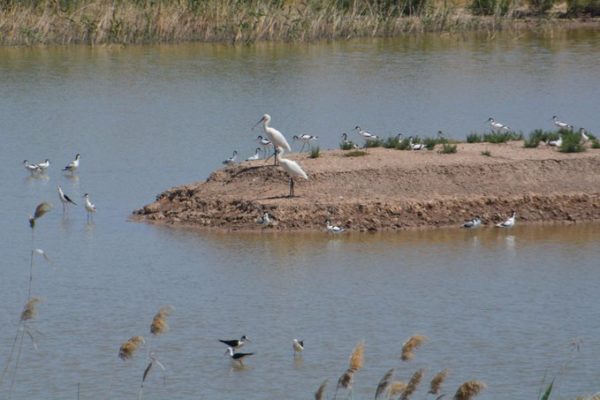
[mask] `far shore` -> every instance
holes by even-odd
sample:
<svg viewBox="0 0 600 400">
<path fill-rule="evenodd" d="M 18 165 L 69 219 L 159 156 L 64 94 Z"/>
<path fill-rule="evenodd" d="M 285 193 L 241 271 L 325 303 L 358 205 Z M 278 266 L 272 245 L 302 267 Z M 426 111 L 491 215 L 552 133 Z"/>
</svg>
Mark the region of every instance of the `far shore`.
<svg viewBox="0 0 600 400">
<path fill-rule="evenodd" d="M 488 227 L 504 220 L 513 210 L 517 212 L 517 224 L 530 223 L 581 222 L 600 221 L 600 149 L 589 148 L 583 153 L 562 153 L 553 148 L 542 145 L 538 148 L 523 148 L 522 140 L 501 144 L 477 143 L 460 143 L 456 154 L 441 154 L 436 150 L 408 151 L 371 147 L 363 157 L 347 157 L 342 150 L 323 151 L 320 157 L 311 160 L 306 153 L 285 155 L 299 163 L 309 176 L 309 180 L 296 180 L 295 197 L 289 198 L 289 179 L 283 170 L 261 160 L 242 163 L 217 170 L 205 181 L 172 188 L 159 195 L 156 201 L 134 212 L 133 220 L 185 227 L 250 231 L 323 231 L 326 219 L 351 231 L 389 231 L 419 228 L 460 227 L 465 220 L 480 216 Z M 265 226 L 256 222 L 267 211 L 272 217 L 272 223 Z"/>
<path fill-rule="evenodd" d="M 280 4 L 275 2 L 220 2 L 213 0 L 202 2 L 183 2 L 153 1 L 145 2 L 96 0 L 23 2 L 8 0 L 0 8 L 0 45 L 13 46 L 85 44 L 90 45 L 117 45 L 194 42 L 244 44 L 271 41 L 307 43 L 322 40 L 346 40 L 354 38 L 378 38 L 430 32 L 447 33 L 479 32 L 492 36 L 504 30 L 519 35 L 525 32 L 534 32 L 551 37 L 558 32 L 583 28 L 598 30 L 600 18 L 590 16 L 590 12 L 569 10 L 568 3 L 556 1 L 548 10 L 533 10 L 528 2 L 514 2 L 509 10 L 473 10 L 470 3 L 459 0 L 429 3 L 423 0 L 406 3 L 422 7 L 414 10 L 400 9 L 401 5 L 382 5 L 376 10 L 369 1 L 351 3 L 345 6 L 340 2 L 324 2 L 320 8 L 311 3 L 293 1 Z"/>
</svg>

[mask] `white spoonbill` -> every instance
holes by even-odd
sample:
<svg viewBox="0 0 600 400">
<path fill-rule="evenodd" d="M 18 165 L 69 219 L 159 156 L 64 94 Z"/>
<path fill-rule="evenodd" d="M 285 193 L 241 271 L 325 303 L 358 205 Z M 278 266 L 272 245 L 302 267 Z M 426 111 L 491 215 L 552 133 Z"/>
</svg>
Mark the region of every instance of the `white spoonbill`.
<svg viewBox="0 0 600 400">
<path fill-rule="evenodd" d="M 277 148 L 280 147 L 287 151 L 291 152 L 291 148 L 289 144 L 282 133 L 276 129 L 269 126 L 272 117 L 268 114 L 264 114 L 262 118 L 256 123 L 253 129 L 257 126 L 262 122 L 263 123 L 264 131 L 267 137 L 272 143 L 274 147 L 274 165 L 277 165 Z"/>
<path fill-rule="evenodd" d="M 493 132 L 498 132 L 502 130 L 506 131 L 510 131 L 510 129 L 508 126 L 496 121 L 495 120 L 493 117 L 489 117 L 487 121 L 487 123 L 488 121 Z"/>
<path fill-rule="evenodd" d="M 294 197 L 294 177 L 301 177 L 308 180 L 308 176 L 302 169 L 298 163 L 292 160 L 286 159 L 281 157 L 283 150 L 280 146 L 277 150 L 278 158 L 281 166 L 290 177 L 290 192 L 289 197 Z"/>
<path fill-rule="evenodd" d="M 496 227 L 505 228 L 510 228 L 514 226 L 515 225 L 516 213 L 515 211 L 512 211 L 512 216 L 505 221 L 497 224 Z"/>
<path fill-rule="evenodd" d="M 554 115 L 552 118 L 555 125 L 556 126 L 560 129 L 565 129 L 572 130 L 573 128 L 573 126 L 563 121 L 559 120 L 558 116 Z"/>
</svg>

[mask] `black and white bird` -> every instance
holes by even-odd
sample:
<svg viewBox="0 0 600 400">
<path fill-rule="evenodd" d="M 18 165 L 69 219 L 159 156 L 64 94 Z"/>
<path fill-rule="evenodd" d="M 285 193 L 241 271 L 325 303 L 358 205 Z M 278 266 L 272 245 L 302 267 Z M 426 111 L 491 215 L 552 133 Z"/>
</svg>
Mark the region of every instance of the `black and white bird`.
<svg viewBox="0 0 600 400">
<path fill-rule="evenodd" d="M 313 141 L 317 141 L 319 136 L 315 136 L 307 134 L 303 134 L 301 135 L 294 135 L 293 138 L 294 141 L 300 141 L 303 143 L 300 152 L 302 152 L 305 146 L 308 144 L 310 150 L 310 142 Z"/>
<path fill-rule="evenodd" d="M 476 217 L 470 220 L 464 222 L 463 227 L 466 228 L 476 228 L 481 226 L 482 225 L 482 221 L 480 217 L 478 216 L 476 216 Z"/>
<path fill-rule="evenodd" d="M 263 136 L 259 135 L 256 140 L 258 141 L 262 148 L 264 154 L 266 159 L 266 156 L 269 148 L 272 144 L 270 140 L 266 138 L 263 138 Z"/>
<path fill-rule="evenodd" d="M 503 130 L 506 131 L 510 131 L 510 129 L 508 126 L 496 121 L 495 120 L 493 117 L 489 117 L 487 121 L 487 123 L 488 121 L 493 132 L 498 132 Z"/>
<path fill-rule="evenodd" d="M 409 137 L 409 145 L 412 151 L 413 150 L 422 150 L 426 148 L 426 145 L 422 143 L 413 143 L 413 138 L 411 137 L 413 136 Z"/>
<path fill-rule="evenodd" d="M 505 228 L 510 228 L 514 226 L 515 224 L 516 216 L 516 212 L 514 211 L 512 211 L 512 216 L 503 222 L 496 224 L 496 227 Z"/>
<path fill-rule="evenodd" d="M 240 352 L 236 353 L 232 347 L 228 347 L 228 348 L 225 354 L 229 354 L 232 360 L 237 361 L 242 367 L 243 365 L 243 359 L 250 356 L 254 355 L 254 353 L 242 353 Z"/>
<path fill-rule="evenodd" d="M 236 161 L 238 152 L 235 150 L 234 150 L 231 157 L 223 161 L 222 163 L 226 165 L 234 164 Z"/>
<path fill-rule="evenodd" d="M 68 172 L 73 173 L 79 168 L 80 160 L 80 154 L 76 154 L 75 159 L 65 166 L 65 168 L 63 168 L 63 171 L 67 171 Z"/>
<path fill-rule="evenodd" d="M 265 225 L 266 226 L 271 225 L 272 222 L 270 214 L 267 212 L 265 212 L 262 216 L 257 219 L 257 223 L 261 225 Z"/>
<path fill-rule="evenodd" d="M 294 355 L 297 355 L 301 353 L 304 349 L 304 344 L 302 340 L 299 340 L 295 338 L 293 340 L 292 346 L 293 344 Z"/>
<path fill-rule="evenodd" d="M 328 219 L 326 222 L 326 231 L 330 233 L 341 233 L 345 231 L 346 230 L 342 227 L 336 226 L 337 225 L 332 225 Z"/>
<path fill-rule="evenodd" d="M 87 214 L 87 221 L 89 222 L 93 219 L 93 215 L 96 211 L 96 206 L 90 201 L 88 192 L 87 194 L 86 192 L 83 197 L 85 199 L 84 204 Z"/>
<path fill-rule="evenodd" d="M 355 129 L 358 133 L 360 135 L 367 141 L 374 140 L 378 139 L 378 136 L 370 133 L 362 129 L 361 128 L 360 126 L 356 126 Z"/>
<path fill-rule="evenodd" d="M 247 158 L 246 161 L 250 161 L 259 160 L 261 157 L 261 148 L 256 148 L 255 153 L 254 155 Z"/>
<path fill-rule="evenodd" d="M 40 170 L 40 172 L 45 173 L 48 168 L 49 168 L 50 164 L 50 160 L 48 159 L 46 159 L 46 160 L 37 164 L 37 165 Z"/>
<path fill-rule="evenodd" d="M 230 348 L 235 349 L 237 349 L 241 347 L 248 341 L 250 341 L 246 335 L 244 335 L 239 339 L 227 340 L 223 340 L 219 339 L 220 342 L 225 344 L 226 345 Z"/>
<path fill-rule="evenodd" d="M 78 205 L 69 197 L 69 196 L 65 194 L 60 185 L 57 188 L 60 201 L 61 201 L 63 209 L 63 215 L 67 209 L 68 211 L 68 204 L 72 204 L 76 206 Z"/>
<path fill-rule="evenodd" d="M 562 135 L 559 135 L 559 138 L 555 140 L 550 140 L 546 142 L 547 145 L 557 147 L 561 147 L 563 142 Z"/>
<path fill-rule="evenodd" d="M 23 163 L 24 168 L 33 175 L 38 174 L 42 171 L 41 170 L 37 164 L 33 164 L 28 161 L 29 160 L 24 160 Z"/>
<path fill-rule="evenodd" d="M 556 126 L 560 129 L 565 129 L 572 130 L 573 128 L 573 126 L 563 121 L 559 120 L 558 116 L 554 115 L 552 118 L 555 126 Z"/>
<path fill-rule="evenodd" d="M 581 127 L 579 131 L 581 138 L 581 139 L 584 143 L 588 141 L 589 141 L 589 137 L 586 132 L 585 128 Z"/>
</svg>

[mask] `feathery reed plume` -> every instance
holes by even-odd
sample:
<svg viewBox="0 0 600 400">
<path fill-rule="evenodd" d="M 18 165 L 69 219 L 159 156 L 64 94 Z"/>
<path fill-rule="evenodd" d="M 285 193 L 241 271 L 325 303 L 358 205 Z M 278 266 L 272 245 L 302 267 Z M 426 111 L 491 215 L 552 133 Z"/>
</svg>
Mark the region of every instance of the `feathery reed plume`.
<svg viewBox="0 0 600 400">
<path fill-rule="evenodd" d="M 317 391 L 315 393 L 315 400 L 324 400 L 324 395 L 325 391 L 328 381 L 326 378 L 319 387 Z"/>
<path fill-rule="evenodd" d="M 416 391 L 423 377 L 424 373 L 424 369 L 420 369 L 416 372 L 415 372 L 409 381 L 401 396 L 401 400 L 408 400 L 412 394 Z"/>
<path fill-rule="evenodd" d="M 150 332 L 154 335 L 160 335 L 164 333 L 168 330 L 168 325 L 166 319 L 171 313 L 175 309 L 169 305 L 161 308 L 159 311 L 154 317 L 150 328 Z"/>
<path fill-rule="evenodd" d="M 448 369 L 445 369 L 440 372 L 434 376 L 430 383 L 430 388 L 429 393 L 435 395 L 439 394 L 441 387 L 442 384 L 446 378 L 448 374 Z"/>
<path fill-rule="evenodd" d="M 364 346 L 364 342 L 359 342 L 354 349 L 351 355 L 349 365 L 349 369 L 351 369 L 355 372 L 362 368 L 363 366 Z"/>
<path fill-rule="evenodd" d="M 388 390 L 392 381 L 395 370 L 393 368 L 387 371 L 387 372 L 379 382 L 376 390 L 375 399 L 376 400 L 383 394 Z"/>
<path fill-rule="evenodd" d="M 141 336 L 134 336 L 122 344 L 119 350 L 119 357 L 124 360 L 132 358 L 134 353 L 141 345 L 145 343 L 145 339 Z"/>
<path fill-rule="evenodd" d="M 390 398 L 394 398 L 397 396 L 401 395 L 404 391 L 408 385 L 404 382 L 400 381 L 395 381 L 393 382 L 392 382 L 388 389 L 388 397 Z"/>
<path fill-rule="evenodd" d="M 405 342 L 402 347 L 402 352 L 401 359 L 404 361 L 408 361 L 414 358 L 414 354 L 413 351 L 417 349 L 426 339 L 423 335 L 414 335 Z"/>
<path fill-rule="evenodd" d="M 51 204 L 46 202 L 41 202 L 36 208 L 34 214 L 34 216 L 29 218 L 30 227 L 33 229 L 35 226 L 35 221 L 41 217 L 52 209 L 52 205 Z"/>
<path fill-rule="evenodd" d="M 463 383 L 458 389 L 454 396 L 454 400 L 469 400 L 480 393 L 480 392 L 486 388 L 486 383 L 479 381 L 474 380 L 468 381 Z"/>
<path fill-rule="evenodd" d="M 33 319 L 37 314 L 36 305 L 40 302 L 39 298 L 34 297 L 29 299 L 25 305 L 24 309 L 21 314 L 20 320 L 23 321 L 27 321 Z"/>
</svg>

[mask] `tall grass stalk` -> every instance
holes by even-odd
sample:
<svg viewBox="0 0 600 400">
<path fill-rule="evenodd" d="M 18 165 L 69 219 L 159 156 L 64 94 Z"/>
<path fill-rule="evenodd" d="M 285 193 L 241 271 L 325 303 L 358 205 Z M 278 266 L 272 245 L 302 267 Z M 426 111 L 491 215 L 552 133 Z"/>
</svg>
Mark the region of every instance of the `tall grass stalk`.
<svg viewBox="0 0 600 400">
<path fill-rule="evenodd" d="M 125 44 L 156 42 L 202 41 L 209 42 L 248 43 L 259 41 L 309 41 L 359 37 L 388 37 L 410 32 L 455 31 L 474 30 L 488 32 L 517 26 L 513 20 L 475 16 L 446 3 L 412 8 L 393 2 L 375 2 L 364 0 L 341 2 L 337 0 L 313 1 L 292 0 L 288 1 L 238 1 L 234 0 L 176 1 L 159 0 L 149 1 L 64 0 L 60 1 L 48 0 L 33 1 L 3 0 L 0 16 L 0 43 L 11 45 L 56 44 L 87 43 L 95 45 L 112 43 Z"/>
</svg>

